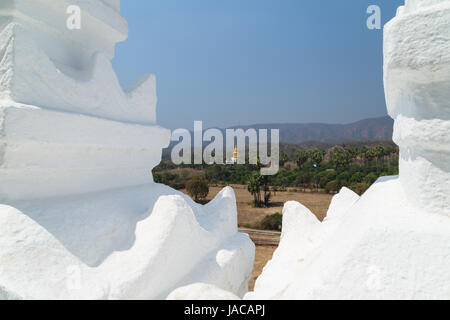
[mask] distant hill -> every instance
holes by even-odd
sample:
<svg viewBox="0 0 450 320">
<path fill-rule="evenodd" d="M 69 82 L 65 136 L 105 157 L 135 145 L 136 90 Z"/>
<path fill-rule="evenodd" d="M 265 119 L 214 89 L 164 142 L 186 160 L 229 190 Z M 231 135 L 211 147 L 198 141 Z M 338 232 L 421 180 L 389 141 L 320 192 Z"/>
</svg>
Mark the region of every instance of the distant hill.
<svg viewBox="0 0 450 320">
<path fill-rule="evenodd" d="M 233 127 L 229 129 L 235 129 L 240 128 L 246 130 L 250 128 L 259 129 L 280 129 L 280 136 L 281 150 L 290 155 L 294 153 L 299 149 L 320 149 L 325 150 L 339 144 L 351 144 L 357 146 L 370 146 L 383 141 L 383 144 L 392 145 L 393 125 L 394 121 L 390 117 L 386 117 L 366 119 L 356 122 L 348 124 L 325 124 L 317 123 L 303 124 L 299 123 L 285 124 L 258 124 L 249 126 Z M 169 160 L 172 147 L 179 143 L 172 141 L 169 147 L 163 151 L 163 160 Z M 205 147 L 210 142 L 203 142 Z M 225 129 L 221 129 L 224 135 L 225 137 Z"/>
<path fill-rule="evenodd" d="M 243 129 L 253 128 L 258 129 L 280 129 L 280 142 L 290 144 L 301 144 L 309 141 L 328 143 L 336 143 L 354 141 L 388 141 L 392 139 L 393 131 L 393 120 L 387 116 L 385 117 L 367 119 L 348 124 L 329 124 L 315 123 L 303 124 L 299 123 L 283 124 L 259 124 L 241 127 Z"/>
</svg>

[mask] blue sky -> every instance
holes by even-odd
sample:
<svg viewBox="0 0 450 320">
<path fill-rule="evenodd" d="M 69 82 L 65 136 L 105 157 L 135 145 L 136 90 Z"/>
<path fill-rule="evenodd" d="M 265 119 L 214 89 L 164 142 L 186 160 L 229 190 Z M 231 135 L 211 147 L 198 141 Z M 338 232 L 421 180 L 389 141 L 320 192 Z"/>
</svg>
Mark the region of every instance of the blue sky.
<svg viewBox="0 0 450 320">
<path fill-rule="evenodd" d="M 381 8 L 383 24 L 392 18 L 402 0 L 167 0 L 121 0 L 122 13 L 129 22 L 129 40 L 118 45 L 113 63 L 123 88 L 129 86 L 143 73 L 156 73 L 158 84 L 158 123 L 169 128 L 192 128 L 194 120 L 203 120 L 206 127 L 216 126 L 222 127 L 260 123 L 312 122 L 347 123 L 366 118 L 386 115 L 382 78 L 382 30 L 368 30 L 366 26 L 366 8 L 374 3 Z"/>
</svg>

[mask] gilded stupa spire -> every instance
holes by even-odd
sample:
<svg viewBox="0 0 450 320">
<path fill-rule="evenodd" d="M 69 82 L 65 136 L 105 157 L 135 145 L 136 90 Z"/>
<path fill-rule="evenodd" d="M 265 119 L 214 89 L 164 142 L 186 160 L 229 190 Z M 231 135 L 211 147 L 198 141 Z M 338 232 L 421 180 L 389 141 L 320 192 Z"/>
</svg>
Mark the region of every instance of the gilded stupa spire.
<svg viewBox="0 0 450 320">
<path fill-rule="evenodd" d="M 238 159 L 238 151 L 237 144 L 234 149 L 233 158 L 233 159 L 236 163 Z"/>
</svg>

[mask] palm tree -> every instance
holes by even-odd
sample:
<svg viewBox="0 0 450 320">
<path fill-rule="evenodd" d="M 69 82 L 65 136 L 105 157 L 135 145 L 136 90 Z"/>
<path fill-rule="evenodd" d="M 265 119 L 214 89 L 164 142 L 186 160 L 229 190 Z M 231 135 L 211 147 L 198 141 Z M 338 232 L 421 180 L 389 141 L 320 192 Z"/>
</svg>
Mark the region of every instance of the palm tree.
<svg viewBox="0 0 450 320">
<path fill-rule="evenodd" d="M 298 180 L 298 184 L 303 190 L 303 192 L 306 192 L 306 187 L 307 189 L 310 185 L 312 181 L 312 176 L 310 172 L 308 170 L 307 172 L 299 176 Z"/>
<path fill-rule="evenodd" d="M 271 195 L 272 197 L 272 193 L 270 192 L 269 179 L 270 179 L 269 176 L 261 176 L 260 181 L 261 179 L 262 190 L 264 193 L 264 206 L 267 207 L 269 206 Z"/>
<path fill-rule="evenodd" d="M 339 167 L 348 167 L 352 161 L 352 159 L 350 154 L 347 149 L 341 148 L 336 148 L 331 154 L 331 161 L 335 164 L 336 168 Z"/>
<path fill-rule="evenodd" d="M 384 165 L 384 162 L 385 150 L 383 146 L 380 145 L 375 148 L 375 152 L 377 161 L 377 170 L 378 168 L 379 162 L 381 159 L 381 167 L 385 166 Z"/>
<path fill-rule="evenodd" d="M 316 150 L 311 153 L 311 158 L 316 165 L 318 166 L 322 163 L 324 158 L 325 152 L 321 150 Z"/>
<path fill-rule="evenodd" d="M 376 150 L 372 148 L 371 148 L 367 150 L 365 154 L 365 158 L 367 159 L 369 166 L 372 162 L 377 156 Z"/>
<path fill-rule="evenodd" d="M 248 190 L 252 195 L 254 198 L 254 206 L 256 207 L 260 205 L 261 201 L 261 176 L 258 172 L 254 172 L 248 181 Z"/>
<path fill-rule="evenodd" d="M 324 151 L 320 150 L 316 150 L 311 153 L 311 159 L 313 160 L 316 170 L 323 161 L 325 153 Z M 316 175 L 315 186 L 318 191 L 319 188 L 318 183 L 317 172 Z"/>
<path fill-rule="evenodd" d="M 301 150 L 303 151 L 299 151 L 296 155 L 296 162 L 298 167 L 300 168 L 309 160 L 310 156 L 310 152 L 306 150 Z"/>
<path fill-rule="evenodd" d="M 348 152 L 351 158 L 351 162 L 354 163 L 357 161 L 358 156 L 359 152 L 357 148 L 355 147 L 350 147 L 352 148 L 347 148 L 347 152 Z"/>
<path fill-rule="evenodd" d="M 288 155 L 286 153 L 282 152 L 280 152 L 280 156 L 279 161 L 280 167 L 284 167 L 284 166 L 289 160 Z"/>
<path fill-rule="evenodd" d="M 366 167 L 367 167 L 367 159 L 366 154 L 368 150 L 366 146 L 363 146 L 359 151 L 359 155 L 362 160 L 362 165 Z"/>
</svg>

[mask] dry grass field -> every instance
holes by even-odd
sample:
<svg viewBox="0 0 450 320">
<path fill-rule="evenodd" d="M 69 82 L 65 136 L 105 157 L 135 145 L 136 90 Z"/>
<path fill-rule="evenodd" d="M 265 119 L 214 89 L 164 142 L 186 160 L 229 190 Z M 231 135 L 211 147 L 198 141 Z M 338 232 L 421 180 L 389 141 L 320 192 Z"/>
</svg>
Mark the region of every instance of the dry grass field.
<svg viewBox="0 0 450 320">
<path fill-rule="evenodd" d="M 307 207 L 322 221 L 325 217 L 333 195 L 324 194 L 322 193 L 308 192 L 304 193 L 291 191 L 279 192 L 272 196 L 271 203 L 273 204 L 268 208 L 254 208 L 251 204 L 253 198 L 247 189 L 247 185 L 232 185 L 236 194 L 238 213 L 238 223 L 240 228 L 245 228 L 258 229 L 258 225 L 265 216 L 276 213 L 281 213 L 285 202 L 293 200 L 301 203 Z M 255 263 L 252 277 L 248 288 L 253 291 L 255 281 L 262 271 L 264 267 L 271 258 L 277 247 L 277 243 L 279 240 L 279 236 L 254 234 L 250 231 L 241 229 L 241 232 L 249 232 L 252 239 L 256 245 Z M 210 187 L 210 192 L 207 199 L 209 201 L 213 199 L 222 189 L 221 187 Z"/>
<path fill-rule="evenodd" d="M 332 195 L 313 192 L 305 192 L 307 193 L 289 191 L 283 192 L 278 192 L 272 196 L 270 208 L 254 208 L 251 204 L 253 197 L 248 191 L 246 185 L 232 185 L 233 188 L 236 194 L 238 211 L 238 222 L 240 227 L 257 228 L 257 226 L 262 219 L 267 215 L 277 213 L 281 213 L 285 202 L 293 200 L 301 203 L 307 207 L 322 221 L 325 216 L 332 198 Z M 221 187 L 210 187 L 209 200 L 213 199 L 222 189 Z"/>
</svg>

